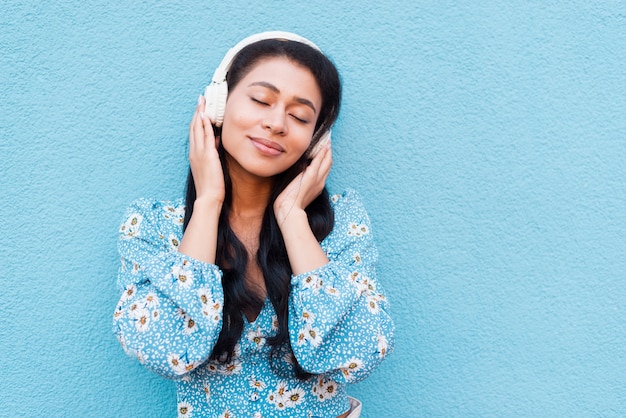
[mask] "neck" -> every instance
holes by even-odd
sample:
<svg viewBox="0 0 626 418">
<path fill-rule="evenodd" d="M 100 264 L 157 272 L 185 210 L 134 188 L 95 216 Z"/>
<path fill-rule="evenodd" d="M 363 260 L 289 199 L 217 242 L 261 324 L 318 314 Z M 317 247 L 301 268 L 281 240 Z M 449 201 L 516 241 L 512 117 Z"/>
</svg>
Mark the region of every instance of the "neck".
<svg viewBox="0 0 626 418">
<path fill-rule="evenodd" d="M 232 188 L 232 196 L 231 215 L 241 219 L 262 218 L 264 212 L 269 202 L 270 196 L 274 182 L 273 178 L 267 178 L 255 176 L 245 171 L 235 162 L 230 160 L 228 165 Z"/>
</svg>

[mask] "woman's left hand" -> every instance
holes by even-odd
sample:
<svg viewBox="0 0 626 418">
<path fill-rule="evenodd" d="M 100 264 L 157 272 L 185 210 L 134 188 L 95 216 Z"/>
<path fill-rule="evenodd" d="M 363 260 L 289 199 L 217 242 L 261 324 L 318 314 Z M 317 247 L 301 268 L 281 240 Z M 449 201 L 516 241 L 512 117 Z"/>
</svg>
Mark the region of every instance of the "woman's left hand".
<svg viewBox="0 0 626 418">
<path fill-rule="evenodd" d="M 319 151 L 305 170 L 295 177 L 276 199 L 274 203 L 274 210 L 279 226 L 283 223 L 292 211 L 302 211 L 322 192 L 332 164 L 332 153 L 330 143 Z"/>
</svg>

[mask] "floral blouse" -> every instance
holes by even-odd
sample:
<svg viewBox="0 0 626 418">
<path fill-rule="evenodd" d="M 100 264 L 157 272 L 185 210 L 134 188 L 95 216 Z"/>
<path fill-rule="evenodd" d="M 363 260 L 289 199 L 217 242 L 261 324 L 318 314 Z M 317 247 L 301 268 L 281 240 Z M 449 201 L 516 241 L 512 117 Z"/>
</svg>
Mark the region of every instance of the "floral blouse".
<svg viewBox="0 0 626 418">
<path fill-rule="evenodd" d="M 368 216 L 356 192 L 349 191 L 331 197 L 335 215 L 335 227 L 321 244 L 330 261 L 327 265 L 304 274 L 292 276 L 289 304 L 289 331 L 292 348 L 270 357 L 270 348 L 265 339 L 277 331 L 277 318 L 271 303 L 267 299 L 257 318 L 250 323 L 244 316 L 244 330 L 229 363 L 208 359 L 222 327 L 223 290 L 221 284 L 222 273 L 218 266 L 197 260 L 178 252 L 185 210 L 182 199 L 174 202 L 139 199 L 131 205 L 120 228 L 118 249 L 121 256 L 118 284 L 122 295 L 114 313 L 114 332 L 126 352 L 150 370 L 177 382 L 178 417 L 332 417 L 340 415 L 350 409 L 345 385 L 366 378 L 392 350 L 394 325 L 388 313 L 388 302 L 376 278 L 377 251 L 373 241 Z M 314 376 L 305 381 L 296 379 L 293 366 L 294 355 L 300 365 Z"/>
</svg>

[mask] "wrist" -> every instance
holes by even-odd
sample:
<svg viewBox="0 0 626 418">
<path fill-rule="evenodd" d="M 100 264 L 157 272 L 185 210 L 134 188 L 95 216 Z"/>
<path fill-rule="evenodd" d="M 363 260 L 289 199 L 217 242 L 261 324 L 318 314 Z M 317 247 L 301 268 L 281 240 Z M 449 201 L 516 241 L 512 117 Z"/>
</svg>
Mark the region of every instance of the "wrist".
<svg viewBox="0 0 626 418">
<path fill-rule="evenodd" d="M 194 213 L 215 213 L 219 214 L 221 212 L 223 201 L 217 198 L 210 197 L 199 197 L 194 201 L 193 208 Z"/>
<path fill-rule="evenodd" d="M 302 209 L 294 205 L 286 207 L 282 206 L 275 209 L 275 214 L 279 227 L 282 228 L 287 225 L 292 225 L 295 223 L 306 223 L 308 226 L 308 218 L 306 212 Z"/>
</svg>

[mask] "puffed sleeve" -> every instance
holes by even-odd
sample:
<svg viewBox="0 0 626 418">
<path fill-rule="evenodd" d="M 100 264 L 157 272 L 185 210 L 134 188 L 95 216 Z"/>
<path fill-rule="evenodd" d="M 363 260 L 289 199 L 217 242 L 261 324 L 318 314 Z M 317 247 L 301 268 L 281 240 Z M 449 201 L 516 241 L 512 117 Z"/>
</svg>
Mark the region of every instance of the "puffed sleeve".
<svg viewBox="0 0 626 418">
<path fill-rule="evenodd" d="M 222 326 L 223 291 L 221 284 L 221 272 L 217 266 L 199 261 L 178 252 L 177 248 L 181 238 L 184 207 L 181 201 L 170 203 L 141 199 L 136 201 L 129 207 L 119 230 L 118 250 L 121 257 L 121 264 L 118 275 L 117 285 L 122 294 L 114 313 L 113 326 L 114 333 L 127 353 L 138 358 L 147 368 L 167 378 L 178 379 L 208 359 Z"/>
<path fill-rule="evenodd" d="M 340 382 L 356 382 L 367 377 L 393 349 L 394 337 L 394 324 L 388 312 L 388 301 L 376 277 L 377 250 L 373 240 L 369 218 L 357 193 L 353 191 L 348 191 L 341 195 L 334 195 L 331 199 L 334 205 L 335 223 L 333 230 L 321 244 L 330 261 L 327 265 L 313 271 L 292 277 L 289 310 L 289 328 L 292 347 L 299 364 L 310 373 L 321 374 Z"/>
</svg>

